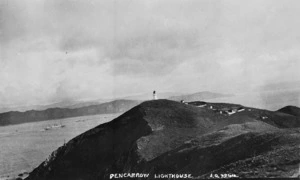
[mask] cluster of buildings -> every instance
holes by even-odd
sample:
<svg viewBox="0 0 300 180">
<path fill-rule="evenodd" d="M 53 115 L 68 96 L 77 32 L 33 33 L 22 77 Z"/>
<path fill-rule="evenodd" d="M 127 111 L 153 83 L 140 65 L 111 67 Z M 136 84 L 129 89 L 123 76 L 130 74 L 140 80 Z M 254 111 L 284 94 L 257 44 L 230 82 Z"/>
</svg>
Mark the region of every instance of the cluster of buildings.
<svg viewBox="0 0 300 180">
<path fill-rule="evenodd" d="M 220 110 L 220 114 L 224 114 L 231 115 L 236 113 L 239 112 L 245 111 L 245 108 L 243 107 L 234 107 L 232 108 L 223 108 Z"/>
<path fill-rule="evenodd" d="M 183 100 L 180 102 L 188 105 L 191 105 L 202 108 L 203 107 L 207 107 L 212 110 L 221 114 L 227 115 L 231 115 L 236 113 L 239 112 L 245 111 L 245 108 L 241 106 L 237 107 L 225 108 L 218 109 L 214 107 L 211 105 L 207 106 L 209 105 L 207 103 L 202 101 L 188 102 L 184 102 L 184 100 Z"/>
<path fill-rule="evenodd" d="M 236 107 L 226 108 L 217 109 L 211 105 L 207 106 L 209 105 L 207 103 L 202 101 L 186 102 L 184 100 L 180 100 L 182 101 L 180 102 L 188 105 L 191 105 L 202 108 L 203 107 L 207 107 L 212 110 L 221 114 L 227 115 L 231 115 L 236 113 L 239 112 L 245 111 L 245 108 L 241 106 Z M 156 100 L 157 98 L 157 96 L 156 91 L 153 91 L 153 100 Z"/>
</svg>

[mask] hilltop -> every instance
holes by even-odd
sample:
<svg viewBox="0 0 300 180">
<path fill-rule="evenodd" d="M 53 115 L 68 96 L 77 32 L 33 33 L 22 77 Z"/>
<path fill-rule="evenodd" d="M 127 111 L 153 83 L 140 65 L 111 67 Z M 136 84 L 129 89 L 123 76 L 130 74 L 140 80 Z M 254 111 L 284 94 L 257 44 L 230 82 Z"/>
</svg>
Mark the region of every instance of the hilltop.
<svg viewBox="0 0 300 180">
<path fill-rule="evenodd" d="M 192 174 L 192 176 L 206 178 L 212 173 L 226 173 L 228 169 L 238 177 L 291 177 L 297 175 L 300 159 L 299 153 L 300 141 L 300 123 L 299 118 L 288 114 L 246 107 L 235 104 L 196 102 L 187 104 L 168 100 L 157 100 L 145 102 L 133 108 L 117 118 L 109 122 L 98 126 L 76 137 L 55 151 L 42 163 L 29 174 L 28 180 L 43 179 L 109 179 L 110 173 L 118 173 L 141 172 L 150 174 L 149 179 L 153 179 L 153 174 L 184 173 Z M 262 167 L 262 170 L 256 169 L 256 165 Z"/>
<path fill-rule="evenodd" d="M 130 109 L 140 103 L 139 101 L 127 100 L 117 100 L 113 101 L 100 104 L 76 108 L 49 108 L 45 110 L 32 110 L 23 112 L 13 111 L 2 113 L 0 113 L 0 126 L 7 125 L 25 123 L 30 122 L 34 122 L 48 120 L 65 118 L 69 117 L 73 117 L 89 115 L 103 114 L 118 113 L 124 112 Z"/>
<path fill-rule="evenodd" d="M 295 106 L 288 106 L 284 107 L 278 110 L 278 112 L 281 112 L 295 116 L 300 117 L 300 108 L 299 108 Z"/>
</svg>

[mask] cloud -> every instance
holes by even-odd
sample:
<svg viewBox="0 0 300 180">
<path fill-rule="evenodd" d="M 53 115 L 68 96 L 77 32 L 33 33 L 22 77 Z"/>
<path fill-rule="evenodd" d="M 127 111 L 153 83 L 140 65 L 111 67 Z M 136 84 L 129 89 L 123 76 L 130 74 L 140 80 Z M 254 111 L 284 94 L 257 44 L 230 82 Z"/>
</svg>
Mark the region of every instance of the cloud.
<svg viewBox="0 0 300 180">
<path fill-rule="evenodd" d="M 146 75 L 150 74 L 155 75 L 163 75 L 170 72 L 170 71 L 178 66 L 182 62 L 198 49 L 197 44 L 197 35 L 189 31 L 179 32 L 169 32 L 154 32 L 153 34 L 143 35 L 143 34 L 137 37 L 128 37 L 117 42 L 113 50 L 110 51 L 109 57 L 113 66 L 115 75 L 135 75 L 142 74 Z"/>
<path fill-rule="evenodd" d="M 257 0 L 252 1 L 226 0 L 190 0 L 186 1 L 176 0 L 159 0 L 147 1 L 133 0 L 115 1 L 105 0 L 101 1 L 95 0 L 55 0 L 51 1 L 39 0 L 28 1 L 18 0 L 1 1 L 0 10 L 0 101 L 6 103 L 45 103 L 57 101 L 64 99 L 87 99 L 113 97 L 147 91 L 154 88 L 158 90 L 191 92 L 199 90 L 223 91 L 227 92 L 249 90 L 263 84 L 267 84 L 276 81 L 299 80 L 298 72 L 300 54 L 298 53 L 299 45 L 299 1 Z"/>
</svg>

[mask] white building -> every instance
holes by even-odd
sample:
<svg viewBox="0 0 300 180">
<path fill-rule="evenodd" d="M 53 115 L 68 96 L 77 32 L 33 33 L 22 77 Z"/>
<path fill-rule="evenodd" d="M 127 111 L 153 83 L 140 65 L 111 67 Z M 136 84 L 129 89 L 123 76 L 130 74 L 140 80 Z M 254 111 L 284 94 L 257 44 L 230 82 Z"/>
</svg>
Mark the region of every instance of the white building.
<svg viewBox="0 0 300 180">
<path fill-rule="evenodd" d="M 153 100 L 157 100 L 157 95 L 155 89 L 153 92 Z"/>
</svg>

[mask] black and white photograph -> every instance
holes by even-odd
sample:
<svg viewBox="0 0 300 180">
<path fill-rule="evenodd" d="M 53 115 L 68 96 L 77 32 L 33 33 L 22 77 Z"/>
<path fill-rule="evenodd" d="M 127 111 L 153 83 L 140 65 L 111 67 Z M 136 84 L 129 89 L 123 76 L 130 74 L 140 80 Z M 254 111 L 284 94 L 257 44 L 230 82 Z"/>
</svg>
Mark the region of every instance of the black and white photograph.
<svg viewBox="0 0 300 180">
<path fill-rule="evenodd" d="M 129 180 L 206 179 L 300 179 L 300 0 L 0 0 L 0 180 Z"/>
</svg>

